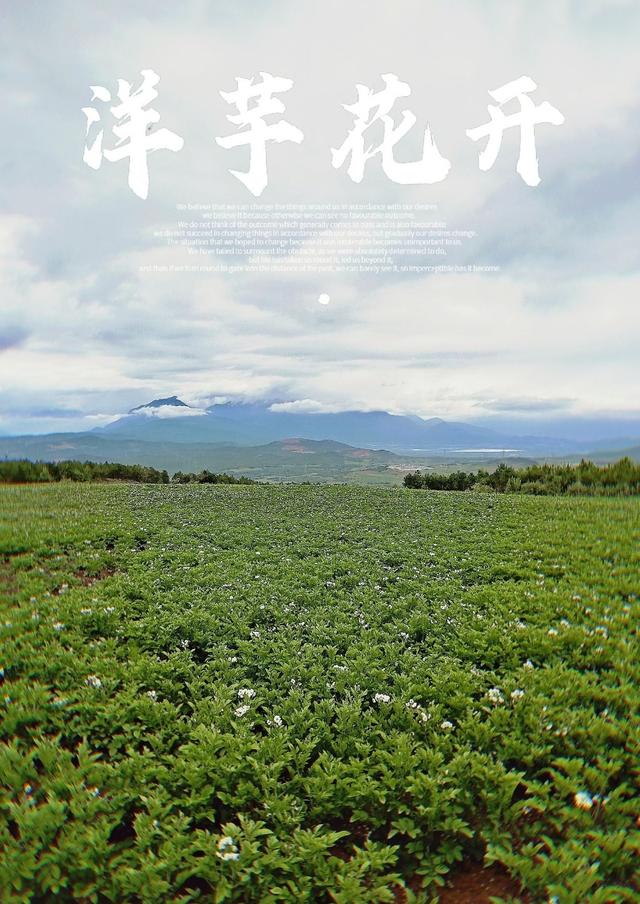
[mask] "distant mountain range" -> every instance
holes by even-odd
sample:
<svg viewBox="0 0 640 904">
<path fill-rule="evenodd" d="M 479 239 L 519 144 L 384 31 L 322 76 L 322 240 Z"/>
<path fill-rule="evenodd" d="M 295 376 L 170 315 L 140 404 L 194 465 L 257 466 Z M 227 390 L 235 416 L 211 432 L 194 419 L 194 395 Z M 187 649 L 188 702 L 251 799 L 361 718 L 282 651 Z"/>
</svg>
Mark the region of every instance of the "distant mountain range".
<svg viewBox="0 0 640 904">
<path fill-rule="evenodd" d="M 273 442 L 288 437 L 302 437 L 315 440 L 331 440 L 362 448 L 381 448 L 398 453 L 417 455 L 424 454 L 469 453 L 527 455 L 564 455 L 581 452 L 583 446 L 576 442 L 557 438 L 513 435 L 477 426 L 435 418 L 426 419 L 392 414 L 385 411 L 321 413 L 296 410 L 295 404 L 230 402 L 211 406 L 205 409 L 189 406 L 174 395 L 136 407 L 125 416 L 93 432 L 149 441 L 188 443 L 198 442 L 231 443 L 237 445 L 255 445 Z"/>
<path fill-rule="evenodd" d="M 489 467 L 506 458 L 515 464 L 556 457 L 575 461 L 583 454 L 607 461 L 626 453 L 612 442 L 591 444 L 555 438 L 515 435 L 464 423 L 391 414 L 385 411 L 324 413 L 301 410 L 301 403 L 248 403 L 230 402 L 203 408 L 192 407 L 174 395 L 139 405 L 108 425 L 83 432 L 11 437 L 0 437 L 0 457 L 14 459 L 51 460 L 74 459 L 147 464 L 173 472 L 206 469 L 247 475 L 263 480 L 323 480 L 398 483 L 404 470 L 431 467 L 439 469 Z M 623 442 L 631 456 L 640 458 L 638 439 Z"/>
</svg>

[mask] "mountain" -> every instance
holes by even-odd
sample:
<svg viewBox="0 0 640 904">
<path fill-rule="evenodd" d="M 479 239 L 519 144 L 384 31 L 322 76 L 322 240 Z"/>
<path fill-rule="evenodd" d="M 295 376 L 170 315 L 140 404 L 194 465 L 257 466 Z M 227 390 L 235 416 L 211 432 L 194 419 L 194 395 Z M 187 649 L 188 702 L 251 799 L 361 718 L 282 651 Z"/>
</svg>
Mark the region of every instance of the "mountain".
<svg viewBox="0 0 640 904">
<path fill-rule="evenodd" d="M 120 430 L 94 431 L 80 433 L 65 433 L 0 438 L 0 458 L 54 461 L 69 459 L 97 461 L 116 461 L 128 464 L 144 464 L 169 471 L 225 471 L 237 476 L 244 475 L 263 481 L 299 481 L 399 484 L 407 471 L 416 469 L 441 471 L 470 470 L 481 467 L 491 470 L 506 457 L 500 454 L 463 452 L 453 453 L 394 454 L 390 451 L 358 447 L 335 441 L 290 437 L 268 443 L 242 446 L 225 443 L 150 441 L 122 435 Z M 591 456 L 598 463 L 618 460 L 624 453 L 640 462 L 640 446 L 620 451 L 609 451 Z M 533 464 L 536 457 L 510 454 L 507 461 L 515 467 Z M 579 461 L 580 455 L 562 457 L 562 461 Z"/>
<path fill-rule="evenodd" d="M 310 439 L 331 439 L 348 444 L 369 447 L 383 447 L 395 451 L 435 450 L 469 444 L 474 446 L 499 445 L 499 433 L 463 424 L 448 423 L 436 418 L 429 420 L 391 414 L 385 411 L 349 411 L 333 413 L 302 412 L 262 403 L 227 403 L 207 408 L 208 414 L 217 419 L 232 421 L 243 427 L 251 428 L 264 442 L 287 436 L 303 436 Z"/>
<path fill-rule="evenodd" d="M 259 445 L 295 436 L 316 440 L 331 440 L 362 448 L 385 448 L 397 453 L 412 454 L 520 454 L 538 456 L 580 453 L 582 447 L 579 443 L 553 438 L 514 435 L 483 427 L 436 418 L 424 419 L 413 416 L 396 415 L 383 411 L 350 411 L 331 413 L 300 410 L 296 403 L 245 402 L 228 402 L 203 409 L 190 406 L 175 396 L 163 399 L 157 399 L 133 409 L 125 416 L 102 428 L 96 428 L 94 432 L 153 442 L 200 443 L 230 443 L 238 445 Z"/>
<path fill-rule="evenodd" d="M 187 408 L 191 407 L 174 395 L 170 397 L 162 399 L 155 399 L 148 403 L 136 407 L 130 410 L 129 414 L 133 414 L 139 412 L 153 411 L 157 409 L 168 407 L 173 408 Z"/>
<path fill-rule="evenodd" d="M 162 399 L 157 399 L 130 410 L 128 414 L 103 427 L 96 428 L 91 432 L 112 436 L 117 435 L 122 438 L 143 440 L 149 442 L 210 443 L 253 444 L 259 442 L 259 437 L 250 427 L 246 427 L 223 417 L 215 419 L 209 416 L 207 410 L 190 406 L 175 396 Z"/>
<path fill-rule="evenodd" d="M 329 443 L 319 450 L 307 451 L 310 473 L 345 473 L 356 459 L 331 444 L 357 450 L 364 464 L 363 451 L 384 450 L 401 458 L 388 466 L 396 468 L 408 460 L 417 468 L 426 458 L 433 467 L 451 467 L 454 463 L 463 468 L 508 459 L 514 463 L 526 459 L 538 460 L 561 457 L 571 461 L 583 455 L 601 460 L 605 454 L 613 458 L 616 448 L 637 446 L 637 440 L 616 444 L 609 440 L 598 449 L 596 443 L 552 437 L 524 436 L 467 423 L 392 414 L 385 411 L 349 411 L 332 413 L 312 411 L 305 402 L 229 402 L 204 408 L 193 406 L 173 395 L 141 404 L 106 426 L 83 433 L 67 433 L 30 437 L 0 438 L 0 455 L 46 459 L 77 458 L 146 463 L 169 470 L 229 469 L 240 472 L 257 467 L 263 475 L 271 468 L 281 477 L 304 474 L 309 469 L 300 465 L 304 453 L 294 451 L 289 437 L 303 437 L 296 443 Z M 382 464 L 378 457 L 375 468 Z M 315 466 L 322 460 L 320 471 Z"/>
</svg>

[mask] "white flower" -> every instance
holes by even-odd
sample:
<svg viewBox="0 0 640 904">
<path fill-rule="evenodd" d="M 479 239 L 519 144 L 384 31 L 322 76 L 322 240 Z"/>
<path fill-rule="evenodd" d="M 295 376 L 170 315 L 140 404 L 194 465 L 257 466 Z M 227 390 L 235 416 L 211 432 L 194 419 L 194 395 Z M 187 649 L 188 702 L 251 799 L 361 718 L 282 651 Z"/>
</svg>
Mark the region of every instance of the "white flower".
<svg viewBox="0 0 640 904">
<path fill-rule="evenodd" d="M 250 699 L 254 698 L 256 693 L 254 689 L 248 688 L 242 688 L 238 690 L 237 695 L 240 699 Z"/>
<path fill-rule="evenodd" d="M 64 630 L 65 626 L 65 624 L 61 622 L 57 622 L 53 624 L 53 629 L 58 632 Z"/>
<path fill-rule="evenodd" d="M 556 636 L 558 633 L 557 629 L 553 628 L 550 628 L 547 633 L 548 633 L 549 636 Z"/>
<path fill-rule="evenodd" d="M 578 791 L 574 796 L 574 805 L 580 809 L 589 810 L 593 807 L 593 799 L 590 794 L 586 791 Z"/>
<path fill-rule="evenodd" d="M 260 632 L 257 630 L 251 630 L 250 632 L 250 636 L 253 638 L 259 638 L 260 636 Z"/>
<path fill-rule="evenodd" d="M 282 727 L 284 723 L 280 715 L 275 715 L 273 719 L 274 724 L 278 727 Z"/>
<path fill-rule="evenodd" d="M 229 836 L 225 836 L 219 840 L 217 845 L 218 849 L 216 854 L 220 859 L 227 860 L 236 860 L 240 857 L 235 840 Z"/>
<path fill-rule="evenodd" d="M 114 612 L 115 611 L 115 607 L 111 606 L 107 606 L 109 607 L 104 607 L 104 612 L 108 614 L 110 614 Z"/>
<path fill-rule="evenodd" d="M 419 704 L 412 698 L 404 705 L 408 708 L 411 709 L 417 709 L 419 708 Z"/>
<path fill-rule="evenodd" d="M 92 612 L 91 608 L 82 608 L 79 612 L 83 615 L 90 615 Z"/>
<path fill-rule="evenodd" d="M 153 701 L 155 702 L 157 699 L 157 692 L 154 690 L 150 690 L 146 692 L 148 697 Z"/>
<path fill-rule="evenodd" d="M 528 670 L 530 670 L 534 669 L 534 665 L 530 659 L 529 659 L 524 662 L 523 667 L 524 668 Z"/>
<path fill-rule="evenodd" d="M 95 688 L 100 688 L 102 685 L 100 678 L 95 675 L 91 675 L 86 678 L 85 683 L 89 686 Z"/>
<path fill-rule="evenodd" d="M 503 702 L 503 696 L 501 691 L 498 687 L 494 687 L 488 690 L 487 695 L 489 699 L 493 704 L 497 705 Z"/>
<path fill-rule="evenodd" d="M 373 703 L 388 703 L 391 701 L 391 697 L 389 695 L 382 693 L 376 693 L 373 697 Z"/>
<path fill-rule="evenodd" d="M 440 726 L 443 730 L 448 731 L 453 729 L 453 723 L 448 720 L 444 720 L 443 722 L 442 720 L 441 726 Z"/>
<path fill-rule="evenodd" d="M 524 690 L 518 688 L 513 690 L 510 695 L 511 699 L 515 701 L 522 698 L 524 695 Z"/>
<path fill-rule="evenodd" d="M 246 704 L 239 706 L 235 708 L 234 712 L 237 717 L 242 717 L 250 710 L 250 706 Z"/>
</svg>

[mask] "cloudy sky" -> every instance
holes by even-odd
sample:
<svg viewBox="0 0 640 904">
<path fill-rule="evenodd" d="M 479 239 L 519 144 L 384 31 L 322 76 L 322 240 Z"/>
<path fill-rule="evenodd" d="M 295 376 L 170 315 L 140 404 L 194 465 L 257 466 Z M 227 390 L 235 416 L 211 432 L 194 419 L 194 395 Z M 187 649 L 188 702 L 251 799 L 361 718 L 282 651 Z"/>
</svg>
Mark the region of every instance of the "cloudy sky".
<svg viewBox="0 0 640 904">
<path fill-rule="evenodd" d="M 100 5 L 71 0 L 0 0 L 0 75 L 2 122 L 0 149 L 0 433 L 87 429 L 152 398 L 174 394 L 197 404 L 224 397 L 297 401 L 323 409 L 379 409 L 476 421 L 543 426 L 565 418 L 640 420 L 638 396 L 640 318 L 640 5 L 634 0 L 277 0 L 127 1 Z M 478 235 L 452 262 L 495 265 L 500 272 L 380 276 L 157 273 L 150 265 L 186 262 L 184 251 L 162 248 L 153 234 L 174 224 L 178 203 L 249 203 L 255 199 L 227 170 L 247 167 L 246 149 L 227 151 L 214 138 L 233 132 L 220 91 L 233 91 L 236 76 L 251 77 L 262 71 L 293 79 L 284 118 L 304 131 L 304 142 L 268 145 L 269 184 L 261 203 L 434 203 L 451 228 L 477 230 Z M 427 122 L 452 172 L 438 185 L 400 186 L 389 182 L 375 157 L 359 186 L 331 165 L 331 148 L 340 146 L 353 120 L 341 105 L 354 102 L 356 82 L 379 90 L 383 73 L 396 73 L 413 93 L 396 107 L 414 111 L 418 122 L 397 153 L 404 161 L 418 158 Z M 143 202 L 127 187 L 127 162 L 105 163 L 95 172 L 82 161 L 91 84 L 116 90 L 118 77 L 138 85 L 142 69 L 153 69 L 161 78 L 156 102 L 160 124 L 184 137 L 184 149 L 150 156 L 150 196 Z M 478 147 L 464 132 L 487 121 L 488 92 L 524 74 L 536 80 L 535 103 L 549 101 L 565 115 L 563 126 L 541 125 L 535 131 L 542 184 L 532 189 L 515 173 L 519 130 L 509 130 L 495 166 L 486 173 L 478 169 Z M 330 305 L 318 305 L 319 293 L 330 294 Z"/>
</svg>

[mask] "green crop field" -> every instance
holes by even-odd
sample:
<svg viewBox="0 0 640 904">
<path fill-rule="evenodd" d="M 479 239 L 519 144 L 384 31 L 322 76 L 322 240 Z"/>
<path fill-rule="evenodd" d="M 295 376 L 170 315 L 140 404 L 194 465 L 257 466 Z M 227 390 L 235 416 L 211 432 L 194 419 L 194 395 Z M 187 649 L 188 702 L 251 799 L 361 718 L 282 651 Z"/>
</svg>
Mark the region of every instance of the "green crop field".
<svg viewBox="0 0 640 904">
<path fill-rule="evenodd" d="M 511 877 L 511 900 L 576 904 L 640 901 L 639 680 L 640 499 L 539 497 L 335 486 L 174 486 L 60 484 L 1 488 L 2 702 L 0 865 L 1 900 L 21 902 L 395 902 L 447 900 L 443 887 L 474 862 Z"/>
</svg>

